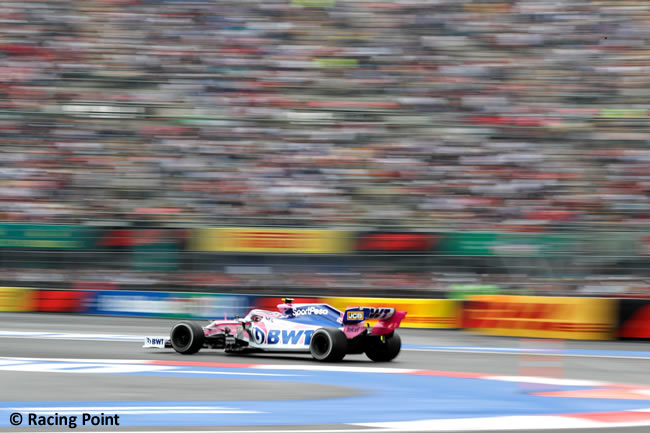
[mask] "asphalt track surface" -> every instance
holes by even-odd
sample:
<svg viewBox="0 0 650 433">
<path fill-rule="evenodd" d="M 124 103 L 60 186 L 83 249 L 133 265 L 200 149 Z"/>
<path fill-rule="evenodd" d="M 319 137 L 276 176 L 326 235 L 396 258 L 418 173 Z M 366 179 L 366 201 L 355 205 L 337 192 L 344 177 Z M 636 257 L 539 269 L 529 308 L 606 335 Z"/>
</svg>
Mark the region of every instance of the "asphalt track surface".
<svg viewBox="0 0 650 433">
<path fill-rule="evenodd" d="M 235 378 L 212 377 L 208 380 L 197 377 L 174 377 L 92 374 L 61 374 L 33 371 L 0 371 L 0 401 L 94 401 L 98 400 L 149 401 L 169 400 L 170 394 L 177 401 L 317 400 L 354 396 L 366 391 L 338 385 L 293 386 L 290 381 L 242 380 Z M 521 375 L 522 357 L 520 353 L 499 351 L 503 348 L 534 347 L 538 343 L 512 338 L 477 336 L 458 331 L 404 330 L 399 331 L 405 350 L 388 366 L 392 368 L 450 371 L 504 375 Z M 100 341 L 72 339 L 45 339 L 0 335 L 0 356 L 23 358 L 58 358 L 118 360 L 123 359 L 170 361 L 186 360 L 211 362 L 301 365 L 313 363 L 308 355 L 234 355 L 216 351 L 202 351 L 190 358 L 168 351 L 141 348 L 141 341 Z M 650 358 L 636 355 L 650 350 L 650 343 L 562 341 L 557 343 L 569 354 L 560 360 L 563 377 L 567 378 L 650 385 Z M 127 335 L 167 335 L 175 320 L 11 313 L 0 313 L 0 331 Z M 257 431 L 340 430 L 341 426 L 332 425 L 300 426 L 258 426 L 252 427 L 241 426 L 229 427 L 202 426 L 161 428 L 132 427 L 114 428 L 110 431 L 166 430 L 183 431 L 197 430 L 218 431 L 252 430 Z M 648 433 L 650 427 L 633 427 L 566 430 L 556 429 L 552 432 Z M 350 355 L 339 365 L 350 367 L 376 367 L 363 355 Z M 0 431 L 70 431 L 70 428 L 40 427 L 19 428 L 0 427 Z M 465 350 L 478 347 L 481 351 Z M 507 430 L 516 433 L 527 430 Z M 594 356 L 588 351 L 599 351 Z M 534 430 L 543 433 L 548 430 Z M 97 430 L 107 431 L 105 427 Z"/>
</svg>

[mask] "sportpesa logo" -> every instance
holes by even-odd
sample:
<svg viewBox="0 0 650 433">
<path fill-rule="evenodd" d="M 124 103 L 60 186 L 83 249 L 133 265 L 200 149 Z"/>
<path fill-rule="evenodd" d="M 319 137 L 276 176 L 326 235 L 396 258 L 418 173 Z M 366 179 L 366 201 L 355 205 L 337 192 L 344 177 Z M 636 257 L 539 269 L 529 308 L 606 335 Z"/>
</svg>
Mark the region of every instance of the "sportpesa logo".
<svg viewBox="0 0 650 433">
<path fill-rule="evenodd" d="M 325 308 L 319 308 L 312 306 L 309 307 L 301 309 L 295 309 L 294 311 L 294 315 L 298 316 L 307 315 L 327 315 L 329 312 L 329 310 Z"/>
</svg>

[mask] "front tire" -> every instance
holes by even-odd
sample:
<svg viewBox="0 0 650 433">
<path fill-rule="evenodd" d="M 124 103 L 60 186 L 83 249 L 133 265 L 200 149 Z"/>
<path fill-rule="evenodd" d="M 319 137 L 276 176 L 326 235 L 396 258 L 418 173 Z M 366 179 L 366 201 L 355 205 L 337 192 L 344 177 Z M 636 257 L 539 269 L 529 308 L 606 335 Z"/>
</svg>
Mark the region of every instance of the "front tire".
<svg viewBox="0 0 650 433">
<path fill-rule="evenodd" d="M 397 357 L 401 349 L 401 337 L 394 331 L 390 336 L 377 336 L 369 337 L 369 341 L 367 343 L 367 347 L 365 351 L 366 355 L 373 361 L 378 362 L 388 362 Z"/>
<path fill-rule="evenodd" d="M 181 322 L 173 326 L 170 336 L 172 346 L 176 352 L 187 355 L 197 353 L 202 348 L 205 341 L 205 334 L 202 327 L 196 323 L 188 322 Z"/>
<path fill-rule="evenodd" d="M 320 328 L 315 331 L 311 338 L 310 345 L 310 352 L 313 358 L 319 361 L 326 362 L 337 362 L 343 359 L 347 352 L 347 338 L 343 332 L 336 328 L 331 328 Z"/>
</svg>

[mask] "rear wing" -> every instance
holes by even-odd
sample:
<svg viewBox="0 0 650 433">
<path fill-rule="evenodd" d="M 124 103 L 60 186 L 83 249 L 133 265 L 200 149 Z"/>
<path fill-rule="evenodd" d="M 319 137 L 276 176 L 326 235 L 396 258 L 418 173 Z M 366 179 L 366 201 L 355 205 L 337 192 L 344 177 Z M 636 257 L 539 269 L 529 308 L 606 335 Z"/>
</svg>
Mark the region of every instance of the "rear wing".
<svg viewBox="0 0 650 433">
<path fill-rule="evenodd" d="M 387 335 L 391 333 L 400 326 L 401 321 L 405 318 L 407 313 L 404 311 L 397 311 L 393 308 L 358 307 L 347 307 L 343 314 L 343 325 L 357 325 L 366 320 L 377 320 L 377 323 L 371 328 L 371 335 Z"/>
<path fill-rule="evenodd" d="M 368 320 L 386 320 L 392 318 L 396 311 L 395 308 L 386 308 L 364 307 L 349 307 L 345 309 L 343 317 L 343 324 L 353 324 Z"/>
</svg>

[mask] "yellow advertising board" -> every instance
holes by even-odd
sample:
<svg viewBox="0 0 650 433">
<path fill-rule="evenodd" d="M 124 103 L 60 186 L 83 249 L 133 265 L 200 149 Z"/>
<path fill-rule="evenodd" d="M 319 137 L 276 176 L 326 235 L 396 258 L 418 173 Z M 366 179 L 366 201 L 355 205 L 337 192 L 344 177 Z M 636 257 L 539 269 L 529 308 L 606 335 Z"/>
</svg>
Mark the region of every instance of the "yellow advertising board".
<svg viewBox="0 0 650 433">
<path fill-rule="evenodd" d="M 606 340 L 613 339 L 616 322 L 616 300 L 600 298 L 559 297 L 496 295 L 474 295 L 464 302 L 462 327 L 483 334 L 503 336 L 593 340 Z"/>
<path fill-rule="evenodd" d="M 0 287 L 0 311 L 5 312 L 24 312 L 33 310 L 33 291 L 29 289 L 24 288 Z"/>
<path fill-rule="evenodd" d="M 400 311 L 406 311 L 407 315 L 400 326 L 407 328 L 430 328 L 453 329 L 460 328 L 460 301 L 444 299 L 419 299 L 397 298 L 376 298 L 354 297 L 349 298 L 331 297 L 326 298 L 321 298 L 321 301 L 330 305 L 342 311 L 347 307 L 353 307 L 358 306 L 362 307 L 393 308 Z"/>
<path fill-rule="evenodd" d="M 351 252 L 352 232 L 341 230 L 305 229 L 235 228 L 202 228 L 194 230 L 191 248 L 195 251 L 262 253 L 284 253 L 288 254 L 301 253 L 324 254 L 338 254 Z"/>
</svg>

